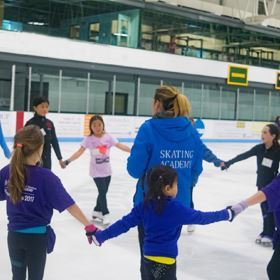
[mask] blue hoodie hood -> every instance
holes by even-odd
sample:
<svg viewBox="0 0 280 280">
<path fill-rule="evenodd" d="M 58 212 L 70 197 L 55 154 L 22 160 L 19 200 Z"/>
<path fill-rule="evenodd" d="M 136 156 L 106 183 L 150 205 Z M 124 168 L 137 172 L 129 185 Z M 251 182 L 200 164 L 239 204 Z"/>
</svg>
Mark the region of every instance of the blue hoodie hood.
<svg viewBox="0 0 280 280">
<path fill-rule="evenodd" d="M 150 120 L 150 122 L 152 129 L 156 131 L 159 135 L 169 141 L 174 142 L 180 142 L 188 138 L 193 134 L 195 133 L 195 131 L 190 121 L 185 117 L 178 117 L 174 118 L 154 118 Z"/>
</svg>

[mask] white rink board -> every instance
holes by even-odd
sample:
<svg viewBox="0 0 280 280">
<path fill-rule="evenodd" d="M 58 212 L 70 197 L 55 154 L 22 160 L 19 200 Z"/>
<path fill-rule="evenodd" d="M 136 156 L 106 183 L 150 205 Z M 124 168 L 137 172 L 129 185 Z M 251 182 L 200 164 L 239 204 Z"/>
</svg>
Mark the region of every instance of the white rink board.
<svg viewBox="0 0 280 280">
<path fill-rule="evenodd" d="M 262 128 L 267 122 L 232 121 L 215 120 L 203 120 L 205 127 L 204 133 L 202 139 L 206 141 L 224 141 L 228 142 L 233 141 L 256 141 L 260 140 L 260 133 Z M 80 141 L 85 135 L 85 119 L 86 115 L 82 114 L 49 113 L 47 116 L 55 125 L 57 135 L 60 139 L 60 141 Z M 103 115 L 106 131 L 122 141 L 133 142 L 142 123 L 150 117 L 122 116 L 117 116 Z M 0 119 L 2 123 L 2 126 L 5 137 L 13 137 L 16 129 L 16 112 L 0 112 Z M 24 112 L 24 123 L 32 117 L 34 113 L 28 112 Z"/>
</svg>

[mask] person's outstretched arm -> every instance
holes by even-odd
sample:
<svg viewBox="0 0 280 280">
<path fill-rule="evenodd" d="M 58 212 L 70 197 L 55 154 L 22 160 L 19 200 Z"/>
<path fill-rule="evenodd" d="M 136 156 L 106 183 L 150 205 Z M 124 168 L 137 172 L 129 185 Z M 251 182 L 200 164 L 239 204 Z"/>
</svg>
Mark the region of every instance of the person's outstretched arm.
<svg viewBox="0 0 280 280">
<path fill-rule="evenodd" d="M 218 158 L 204 143 L 203 145 L 204 152 L 203 159 L 203 160 L 208 161 L 206 162 L 213 163 L 216 167 L 220 167 L 223 166 L 224 162 L 224 161 Z"/>
<path fill-rule="evenodd" d="M 251 206 L 266 201 L 266 196 L 263 191 L 258 191 L 258 192 L 254 194 L 254 195 L 250 197 L 245 200 L 248 206 Z"/>
<path fill-rule="evenodd" d="M 84 153 L 85 149 L 82 145 L 76 152 L 71 155 L 68 159 L 64 161 L 65 165 L 67 165 L 71 162 L 77 159 Z"/>
<path fill-rule="evenodd" d="M 116 147 L 121 150 L 126 152 L 130 153 L 131 150 L 129 146 L 128 148 L 128 146 L 121 143 L 116 143 L 115 147 Z"/>
<path fill-rule="evenodd" d="M 248 158 L 256 155 L 257 153 L 257 146 L 259 145 L 255 146 L 251 149 L 248 151 L 238 155 L 232 159 L 228 161 L 224 162 L 224 166 L 222 166 L 222 170 L 229 168 L 230 166 L 231 165 L 237 162 L 242 161 Z"/>
<path fill-rule="evenodd" d="M 76 203 L 72 205 L 66 209 L 73 217 L 85 226 L 89 225 L 90 223 L 89 221 L 81 210 Z"/>
<path fill-rule="evenodd" d="M 142 222 L 140 211 L 141 207 L 140 203 L 139 205 L 135 206 L 129 214 L 125 216 L 121 219 L 116 222 L 109 227 L 102 231 L 98 231 L 94 234 L 96 239 L 99 244 L 100 245 L 107 240 L 118 236 L 126 232 L 131 228 L 141 224 Z"/>
</svg>

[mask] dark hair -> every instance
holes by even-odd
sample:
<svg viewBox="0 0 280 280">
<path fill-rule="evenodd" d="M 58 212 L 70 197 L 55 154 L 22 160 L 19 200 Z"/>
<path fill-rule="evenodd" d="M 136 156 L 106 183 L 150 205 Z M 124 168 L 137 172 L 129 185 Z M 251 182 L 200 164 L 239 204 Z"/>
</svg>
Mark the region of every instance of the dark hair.
<svg viewBox="0 0 280 280">
<path fill-rule="evenodd" d="M 165 199 L 164 201 L 165 195 L 163 192 L 164 187 L 168 185 L 172 186 L 177 179 L 177 175 L 176 170 L 168 166 L 160 165 L 154 167 L 148 172 L 147 177 L 148 190 L 145 196 L 145 204 L 146 204 L 151 201 L 156 201 L 155 208 L 156 212 L 159 214 L 161 213 L 164 207 Z"/>
<path fill-rule="evenodd" d="M 21 197 L 25 186 L 26 172 L 25 168 L 26 158 L 30 156 L 34 153 L 40 149 L 44 142 L 44 137 L 39 127 L 34 125 L 28 125 L 17 132 L 14 138 L 13 154 L 10 163 L 10 171 L 8 185 L 10 196 L 11 201 L 15 204 L 21 201 Z"/>
<path fill-rule="evenodd" d="M 280 116 L 277 116 L 275 120 L 275 123 L 278 123 L 280 119 Z"/>
<path fill-rule="evenodd" d="M 103 125 L 103 132 L 105 132 L 105 124 L 103 119 L 102 116 L 98 115 L 93 115 L 90 120 L 89 123 L 89 125 L 90 135 L 94 135 L 94 133 L 91 127 L 93 122 L 97 120 L 101 121 Z"/>
<path fill-rule="evenodd" d="M 43 103 L 48 103 L 49 105 L 49 100 L 46 98 L 41 96 L 37 96 L 39 97 L 36 97 L 33 99 L 32 106 L 36 106 L 35 107 Z"/>
<path fill-rule="evenodd" d="M 273 140 L 273 146 L 279 146 L 279 129 L 276 125 L 272 124 L 269 124 L 265 125 L 269 128 L 269 132 L 271 135 L 275 135 L 274 139 Z"/>
</svg>

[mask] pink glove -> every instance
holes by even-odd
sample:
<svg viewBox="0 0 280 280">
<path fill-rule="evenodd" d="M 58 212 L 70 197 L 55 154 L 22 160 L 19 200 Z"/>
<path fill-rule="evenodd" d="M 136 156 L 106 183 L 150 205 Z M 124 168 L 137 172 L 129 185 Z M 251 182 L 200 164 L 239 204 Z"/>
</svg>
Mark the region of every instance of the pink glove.
<svg viewBox="0 0 280 280">
<path fill-rule="evenodd" d="M 90 224 L 86 226 L 85 227 L 86 235 L 89 243 L 90 245 L 93 241 L 95 242 L 95 240 L 94 240 L 95 238 L 93 240 L 93 237 L 95 233 L 98 229 L 94 226 L 96 225 Z"/>
</svg>

